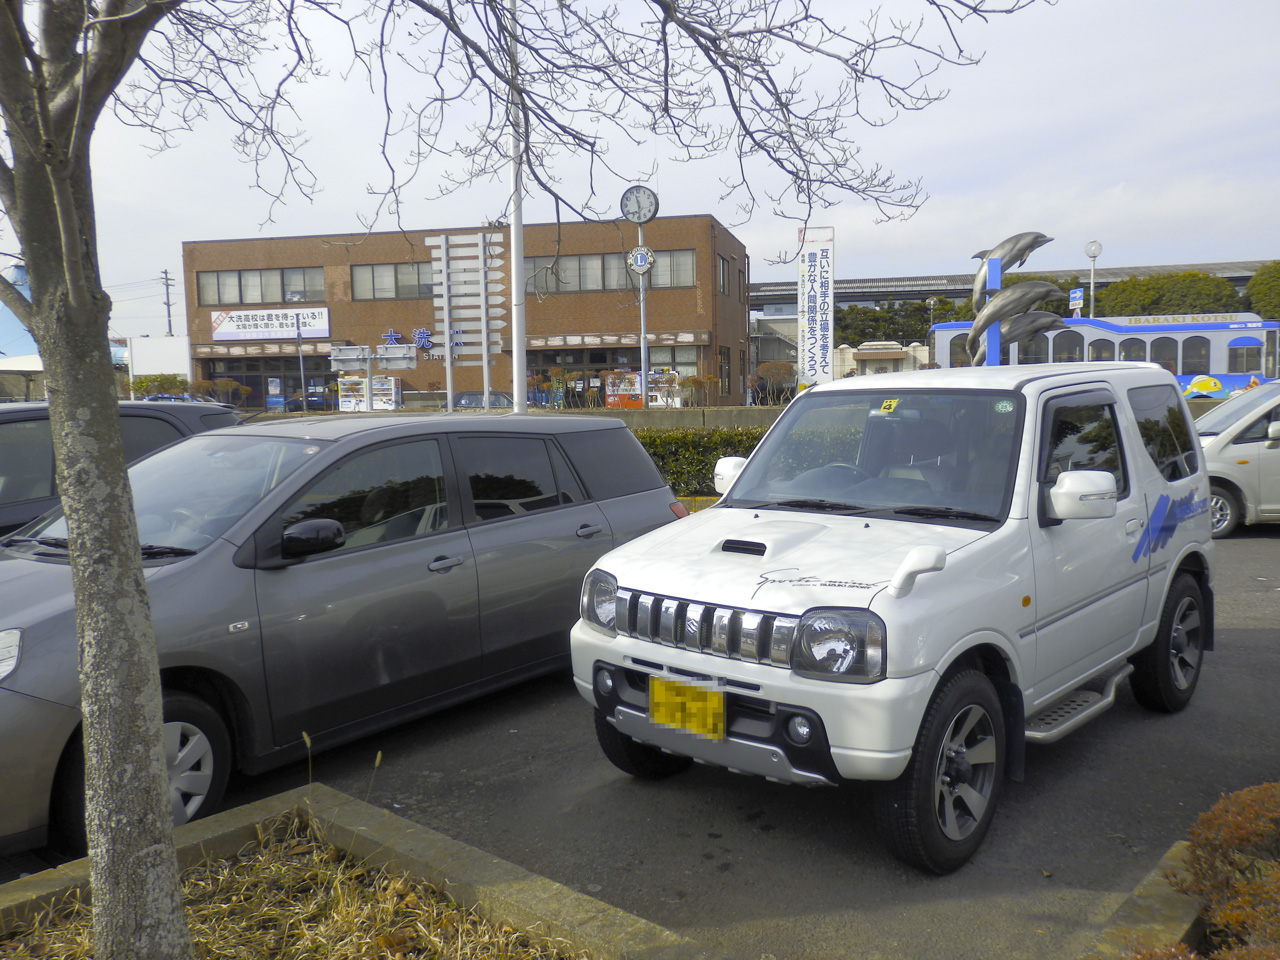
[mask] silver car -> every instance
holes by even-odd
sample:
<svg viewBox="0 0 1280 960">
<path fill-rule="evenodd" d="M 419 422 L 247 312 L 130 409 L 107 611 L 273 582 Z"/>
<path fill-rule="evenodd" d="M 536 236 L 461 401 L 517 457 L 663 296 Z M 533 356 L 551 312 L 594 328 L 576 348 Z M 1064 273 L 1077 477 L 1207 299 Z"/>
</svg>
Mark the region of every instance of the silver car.
<svg viewBox="0 0 1280 960">
<path fill-rule="evenodd" d="M 360 415 L 253 424 L 199 434 L 142 459 L 130 471 L 159 651 L 173 808 L 177 823 L 215 810 L 232 769 L 255 773 L 304 755 L 304 732 L 316 751 L 568 664 L 568 630 L 575 620 L 583 575 L 607 550 L 685 513 L 638 442 L 619 420 L 590 417 L 429 415 Z M 83 770 L 73 599 L 64 519 L 50 515 L 0 540 L 0 776 L 21 786 L 0 803 L 0 853 L 38 846 L 49 836 L 70 848 L 83 844 Z"/>
<path fill-rule="evenodd" d="M 1213 536 L 1217 538 L 1228 536 L 1242 523 L 1280 522 L 1280 381 L 1271 381 L 1248 389 L 1219 404 L 1199 417 L 1196 422 L 1210 478 L 1210 502 Z"/>
</svg>

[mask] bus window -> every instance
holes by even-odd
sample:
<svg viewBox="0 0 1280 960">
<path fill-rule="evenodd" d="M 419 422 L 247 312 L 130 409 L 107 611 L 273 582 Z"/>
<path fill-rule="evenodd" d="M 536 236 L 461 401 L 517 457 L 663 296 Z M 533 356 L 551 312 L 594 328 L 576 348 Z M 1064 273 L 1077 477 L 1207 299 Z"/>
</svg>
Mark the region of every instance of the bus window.
<svg viewBox="0 0 1280 960">
<path fill-rule="evenodd" d="M 1122 341 L 1120 345 L 1120 361 L 1147 361 L 1146 344 L 1144 340 L 1137 338 L 1129 338 Z"/>
<path fill-rule="evenodd" d="M 1083 335 L 1077 331 L 1064 331 L 1055 336 L 1052 343 L 1052 354 L 1054 362 L 1063 361 L 1081 361 L 1083 357 Z"/>
<path fill-rule="evenodd" d="M 1232 340 L 1228 346 L 1228 372 L 1239 374 L 1262 373 L 1261 341 L 1253 337 L 1239 337 Z"/>
<path fill-rule="evenodd" d="M 963 367 L 971 365 L 971 361 L 966 348 L 966 337 L 963 335 L 957 335 L 951 339 L 949 346 L 949 367 Z"/>
<path fill-rule="evenodd" d="M 1162 366 L 1171 373 L 1178 374 L 1178 343 L 1173 337 L 1158 337 L 1152 342 L 1150 360 Z"/>
<path fill-rule="evenodd" d="M 1115 345 L 1113 341 L 1102 339 L 1097 339 L 1090 342 L 1089 347 L 1089 361 L 1113 361 L 1115 358 Z"/>
<path fill-rule="evenodd" d="M 1208 338 L 1200 336 L 1190 336 L 1183 343 L 1182 375 L 1208 375 L 1210 371 L 1210 351 Z"/>
<path fill-rule="evenodd" d="M 1048 338 L 1042 331 L 1025 340 L 1019 341 L 1018 346 L 1018 362 L 1022 364 L 1045 363 L 1048 359 Z"/>
</svg>

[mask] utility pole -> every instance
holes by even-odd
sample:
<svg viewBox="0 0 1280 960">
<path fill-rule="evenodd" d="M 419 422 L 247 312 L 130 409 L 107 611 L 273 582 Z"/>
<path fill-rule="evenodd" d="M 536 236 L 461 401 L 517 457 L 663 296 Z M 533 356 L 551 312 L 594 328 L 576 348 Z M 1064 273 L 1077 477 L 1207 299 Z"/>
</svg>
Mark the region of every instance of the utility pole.
<svg viewBox="0 0 1280 960">
<path fill-rule="evenodd" d="M 164 303 L 166 307 L 167 332 L 167 336 L 173 336 L 172 329 L 171 307 L 172 305 L 170 294 L 171 288 L 174 281 L 170 276 L 168 269 L 162 270 L 162 282 L 166 289 Z"/>
</svg>

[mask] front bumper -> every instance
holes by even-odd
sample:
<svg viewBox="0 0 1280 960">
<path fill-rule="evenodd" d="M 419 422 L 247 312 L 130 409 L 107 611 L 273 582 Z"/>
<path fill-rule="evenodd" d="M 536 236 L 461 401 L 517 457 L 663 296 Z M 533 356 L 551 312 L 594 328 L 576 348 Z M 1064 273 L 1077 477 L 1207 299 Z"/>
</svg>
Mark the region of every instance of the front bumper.
<svg viewBox="0 0 1280 960">
<path fill-rule="evenodd" d="M 64 747 L 80 723 L 81 715 L 77 709 L 0 688 L 0 764 L 0 780 L 11 786 L 4 791 L 4 800 L 0 805 L 0 855 L 32 848 L 45 843 L 53 779 Z"/>
<path fill-rule="evenodd" d="M 853 684 L 796 678 L 789 669 L 768 664 L 751 663 L 622 636 L 610 637 L 580 621 L 570 633 L 574 679 L 580 694 L 629 737 L 702 761 L 792 784 L 838 783 L 842 780 L 895 780 L 905 769 L 937 676 L 932 672 L 868 684 Z M 647 679 L 651 676 L 714 685 L 726 692 L 726 736 L 719 741 L 656 724 L 648 720 Z M 788 735 L 787 721 L 796 714 L 804 717 L 815 732 L 807 743 L 798 743 Z M 607 694 L 596 688 L 595 675 L 603 667 L 615 678 L 612 691 Z"/>
</svg>

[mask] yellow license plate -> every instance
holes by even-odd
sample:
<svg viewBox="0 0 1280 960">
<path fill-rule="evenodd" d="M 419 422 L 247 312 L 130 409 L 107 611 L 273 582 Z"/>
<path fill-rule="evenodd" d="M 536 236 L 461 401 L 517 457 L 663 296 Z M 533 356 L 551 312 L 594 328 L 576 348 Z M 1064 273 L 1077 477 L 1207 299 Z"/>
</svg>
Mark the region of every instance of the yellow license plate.
<svg viewBox="0 0 1280 960">
<path fill-rule="evenodd" d="M 649 717 L 651 721 L 712 739 L 723 739 L 725 734 L 725 711 L 724 694 L 720 691 L 672 680 L 650 676 L 649 681 Z"/>
</svg>

